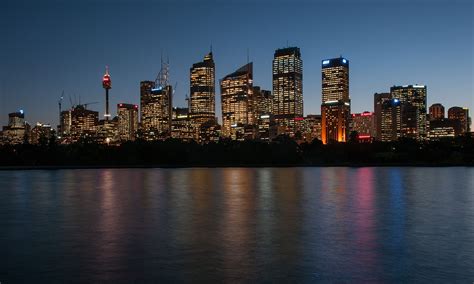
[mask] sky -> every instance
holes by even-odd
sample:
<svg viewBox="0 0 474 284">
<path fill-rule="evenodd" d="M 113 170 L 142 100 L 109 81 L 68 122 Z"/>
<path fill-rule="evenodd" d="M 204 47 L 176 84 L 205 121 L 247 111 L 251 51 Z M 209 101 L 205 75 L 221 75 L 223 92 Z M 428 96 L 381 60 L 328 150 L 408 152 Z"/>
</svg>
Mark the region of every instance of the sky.
<svg viewBox="0 0 474 284">
<path fill-rule="evenodd" d="M 99 102 L 88 106 L 103 115 L 105 107 L 105 96 L 101 81 L 106 65 L 110 66 L 112 85 L 110 100 L 112 114 L 116 115 L 116 104 L 121 102 L 139 104 L 139 81 L 154 80 L 159 72 L 161 56 L 170 60 L 170 83 L 176 88 L 173 106 L 186 106 L 185 97 L 189 92 L 189 69 L 193 63 L 201 61 L 212 45 L 216 69 L 216 112 L 220 119 L 220 102 L 219 79 L 247 63 L 247 53 L 254 64 L 254 85 L 271 90 L 271 66 L 275 49 L 294 45 L 301 49 L 303 64 L 303 94 L 305 114 L 319 114 L 321 101 L 321 60 L 342 56 L 350 60 L 350 94 L 353 112 L 373 111 L 373 93 L 388 92 L 392 85 L 419 84 L 427 85 L 428 95 L 427 104 L 442 103 L 446 109 L 452 106 L 468 107 L 474 113 L 474 94 L 473 71 L 474 62 L 473 33 L 474 3 L 468 0 L 398 0 L 388 1 L 362 0 L 358 1 L 242 0 L 165 1 L 99 0 L 44 0 L 40 1 L 2 0 L 0 4 L 0 125 L 6 125 L 9 113 L 23 108 L 27 121 L 31 124 L 38 122 L 58 124 L 58 100 L 64 90 L 63 110 L 75 103 Z"/>
</svg>

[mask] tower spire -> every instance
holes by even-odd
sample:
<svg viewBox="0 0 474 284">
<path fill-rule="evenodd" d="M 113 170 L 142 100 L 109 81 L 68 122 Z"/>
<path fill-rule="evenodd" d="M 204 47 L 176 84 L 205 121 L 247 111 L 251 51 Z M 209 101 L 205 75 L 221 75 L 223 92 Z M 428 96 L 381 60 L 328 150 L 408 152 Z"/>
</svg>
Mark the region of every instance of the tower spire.
<svg viewBox="0 0 474 284">
<path fill-rule="evenodd" d="M 105 89 L 106 93 L 106 107 L 104 116 L 106 120 L 109 120 L 110 116 L 109 109 L 109 89 L 111 89 L 111 79 L 109 73 L 109 67 L 110 66 L 106 65 L 106 69 L 102 81 L 103 88 Z"/>
</svg>

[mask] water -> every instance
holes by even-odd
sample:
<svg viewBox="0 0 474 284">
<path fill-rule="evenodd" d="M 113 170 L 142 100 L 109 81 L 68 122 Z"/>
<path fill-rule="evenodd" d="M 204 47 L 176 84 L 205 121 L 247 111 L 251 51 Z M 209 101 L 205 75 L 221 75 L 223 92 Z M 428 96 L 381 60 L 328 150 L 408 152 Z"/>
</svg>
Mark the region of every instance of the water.
<svg viewBox="0 0 474 284">
<path fill-rule="evenodd" d="M 31 171 L 0 171 L 0 282 L 94 283 L 99 282 L 123 283 L 166 282 L 280 282 L 303 283 L 326 282 L 459 282 L 470 283 L 474 282 L 474 168 L 318 168 L 114 169 Z"/>
</svg>

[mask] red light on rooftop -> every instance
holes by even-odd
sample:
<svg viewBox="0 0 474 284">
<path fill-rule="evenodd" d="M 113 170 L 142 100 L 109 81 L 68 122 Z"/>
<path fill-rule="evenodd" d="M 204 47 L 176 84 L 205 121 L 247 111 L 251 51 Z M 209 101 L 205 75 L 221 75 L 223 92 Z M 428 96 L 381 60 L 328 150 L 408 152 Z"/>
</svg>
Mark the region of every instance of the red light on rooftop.
<svg viewBox="0 0 474 284">
<path fill-rule="evenodd" d="M 369 135 L 358 135 L 358 139 L 369 139 L 372 137 Z"/>
<path fill-rule="evenodd" d="M 106 72 L 103 77 L 102 82 L 103 88 L 107 89 L 111 89 L 111 80 L 108 69 L 108 66 L 106 66 Z"/>
<path fill-rule="evenodd" d="M 375 113 L 371 112 L 362 112 L 364 113 L 360 113 L 352 114 L 352 117 L 356 117 L 357 115 L 357 117 L 364 116 L 371 116 Z"/>
<path fill-rule="evenodd" d="M 305 119 L 302 117 L 297 117 L 293 119 L 296 121 L 301 121 Z"/>
</svg>

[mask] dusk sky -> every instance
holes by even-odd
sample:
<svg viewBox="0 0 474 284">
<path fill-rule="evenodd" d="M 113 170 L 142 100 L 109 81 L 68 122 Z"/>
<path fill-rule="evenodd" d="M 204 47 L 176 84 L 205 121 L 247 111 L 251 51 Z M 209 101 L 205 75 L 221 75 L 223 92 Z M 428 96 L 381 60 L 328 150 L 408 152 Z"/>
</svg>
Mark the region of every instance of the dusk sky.
<svg viewBox="0 0 474 284">
<path fill-rule="evenodd" d="M 342 55 L 350 60 L 350 95 L 352 102 L 352 112 L 372 111 L 374 92 L 387 92 L 392 85 L 425 84 L 428 90 L 428 106 L 439 101 L 447 109 L 453 105 L 469 107 L 471 117 L 474 111 L 473 55 L 473 2 L 468 0 L 460 1 L 246 1 L 19 1 L 1 0 L 0 8 L 0 123 L 5 126 L 8 113 L 24 108 L 27 120 L 31 125 L 39 121 L 56 125 L 58 121 L 58 99 L 64 89 L 63 109 L 70 108 L 69 95 L 84 103 L 97 101 L 88 108 L 104 113 L 105 95 L 100 82 L 106 65 L 110 66 L 112 85 L 110 96 L 112 114 L 116 115 L 116 104 L 120 102 L 139 104 L 139 81 L 154 80 L 159 72 L 161 53 L 170 60 L 170 81 L 173 86 L 177 83 L 174 106 L 185 106 L 185 95 L 189 93 L 189 69 L 192 64 L 201 60 L 212 45 L 216 67 L 216 110 L 220 120 L 220 99 L 219 80 L 247 62 L 247 49 L 254 64 L 254 85 L 271 90 L 271 65 L 275 49 L 294 45 L 301 49 L 303 64 L 303 93 L 305 114 L 319 114 L 321 101 L 321 60 Z"/>
</svg>

